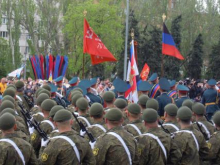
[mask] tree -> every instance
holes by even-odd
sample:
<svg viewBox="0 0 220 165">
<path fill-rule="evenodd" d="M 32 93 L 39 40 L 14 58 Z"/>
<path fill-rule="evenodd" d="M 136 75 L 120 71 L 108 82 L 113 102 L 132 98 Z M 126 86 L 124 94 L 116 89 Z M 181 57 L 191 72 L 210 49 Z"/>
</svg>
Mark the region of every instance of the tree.
<svg viewBox="0 0 220 165">
<path fill-rule="evenodd" d="M 8 44 L 7 41 L 2 38 L 0 38 L 0 58 L 1 56 L 0 65 L 0 77 L 5 77 L 7 75 L 8 71 L 10 71 L 11 68 L 7 67 L 11 65 L 11 56 L 9 56 L 10 52 L 10 49 Z"/>
<path fill-rule="evenodd" d="M 118 59 L 118 55 L 121 51 L 122 46 L 123 42 L 121 35 L 122 28 L 119 12 L 121 10 L 119 5 L 114 4 L 110 5 L 108 0 L 100 0 L 99 3 L 94 3 L 90 0 L 86 1 L 72 2 L 69 6 L 64 18 L 65 22 L 65 26 L 63 31 L 66 35 L 68 39 L 68 48 L 67 46 L 69 57 L 69 64 L 68 68 L 72 75 L 78 75 L 82 74 L 83 49 L 83 11 L 87 9 L 87 14 L 86 18 L 92 28 L 99 37 L 114 56 Z M 104 70 L 102 73 L 104 73 L 103 77 L 110 77 L 112 71 L 115 67 L 116 63 L 108 63 L 110 62 L 101 64 L 105 67 L 98 68 Z M 85 71 L 88 77 L 91 69 L 90 59 L 89 55 L 85 55 Z"/>
<path fill-rule="evenodd" d="M 189 60 L 187 70 L 187 74 L 190 78 L 199 79 L 201 78 L 201 73 L 203 62 L 203 54 L 204 56 L 203 47 L 203 43 L 204 45 L 203 41 L 202 36 L 203 35 L 199 34 L 195 41 L 193 45 L 193 49 L 190 51 L 189 56 Z"/>
<path fill-rule="evenodd" d="M 165 77 L 169 78 L 170 79 L 178 79 L 180 77 L 180 73 L 179 73 L 181 61 L 180 60 L 170 56 L 165 56 L 164 59 L 165 63 L 164 64 L 164 73 Z M 180 15 L 172 21 L 172 23 L 171 30 L 174 41 L 176 44 L 176 46 L 180 52 L 181 35 L 181 28 L 180 24 L 182 19 L 181 15 Z"/>
</svg>

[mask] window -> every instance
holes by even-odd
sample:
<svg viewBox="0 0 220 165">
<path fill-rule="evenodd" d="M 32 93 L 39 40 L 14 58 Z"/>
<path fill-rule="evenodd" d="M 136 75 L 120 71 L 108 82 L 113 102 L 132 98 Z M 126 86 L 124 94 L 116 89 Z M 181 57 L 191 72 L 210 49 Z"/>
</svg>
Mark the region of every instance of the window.
<svg viewBox="0 0 220 165">
<path fill-rule="evenodd" d="M 2 24 L 6 24 L 7 22 L 7 18 L 2 18 Z"/>
<path fill-rule="evenodd" d="M 0 33 L 0 37 L 5 38 L 9 37 L 8 36 L 8 32 L 6 31 L 1 31 Z"/>
</svg>

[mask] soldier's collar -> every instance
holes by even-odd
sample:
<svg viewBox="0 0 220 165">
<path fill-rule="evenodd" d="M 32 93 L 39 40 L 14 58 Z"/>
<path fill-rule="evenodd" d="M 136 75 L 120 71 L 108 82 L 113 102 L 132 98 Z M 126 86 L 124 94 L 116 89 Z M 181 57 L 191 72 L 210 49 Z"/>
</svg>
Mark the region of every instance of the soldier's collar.
<svg viewBox="0 0 220 165">
<path fill-rule="evenodd" d="M 117 126 L 109 130 L 107 131 L 109 132 L 114 132 L 116 130 L 122 130 L 123 129 L 122 126 Z"/>
</svg>

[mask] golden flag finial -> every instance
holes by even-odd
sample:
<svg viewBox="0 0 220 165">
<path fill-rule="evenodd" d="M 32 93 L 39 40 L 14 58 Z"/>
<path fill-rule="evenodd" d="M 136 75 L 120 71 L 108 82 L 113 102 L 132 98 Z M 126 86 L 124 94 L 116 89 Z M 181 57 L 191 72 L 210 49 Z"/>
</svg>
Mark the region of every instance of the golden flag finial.
<svg viewBox="0 0 220 165">
<path fill-rule="evenodd" d="M 131 35 L 133 41 L 134 39 L 134 29 L 132 27 L 131 31 Z"/>
<path fill-rule="evenodd" d="M 86 17 L 87 13 L 87 11 L 85 9 L 83 12 L 84 17 Z"/>
<path fill-rule="evenodd" d="M 166 16 L 164 12 L 162 16 L 163 22 L 165 22 L 166 18 Z"/>
</svg>

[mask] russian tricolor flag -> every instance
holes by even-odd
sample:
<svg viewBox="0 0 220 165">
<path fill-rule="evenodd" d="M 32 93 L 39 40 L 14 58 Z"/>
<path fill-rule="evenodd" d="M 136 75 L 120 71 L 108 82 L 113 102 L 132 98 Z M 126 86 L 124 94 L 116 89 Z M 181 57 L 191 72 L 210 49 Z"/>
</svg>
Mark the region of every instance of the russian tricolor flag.
<svg viewBox="0 0 220 165">
<path fill-rule="evenodd" d="M 177 58 L 181 60 L 184 60 L 184 58 L 181 54 L 177 48 L 172 36 L 169 32 L 165 24 L 166 23 L 163 23 L 163 27 L 162 42 L 162 54 L 172 56 Z"/>
</svg>

